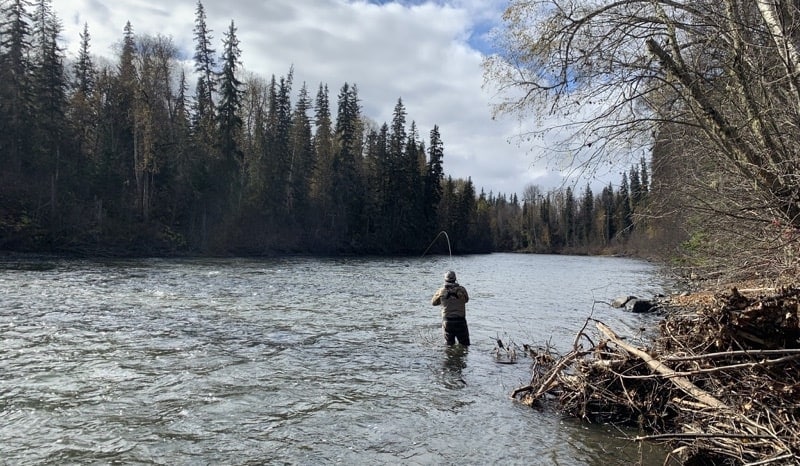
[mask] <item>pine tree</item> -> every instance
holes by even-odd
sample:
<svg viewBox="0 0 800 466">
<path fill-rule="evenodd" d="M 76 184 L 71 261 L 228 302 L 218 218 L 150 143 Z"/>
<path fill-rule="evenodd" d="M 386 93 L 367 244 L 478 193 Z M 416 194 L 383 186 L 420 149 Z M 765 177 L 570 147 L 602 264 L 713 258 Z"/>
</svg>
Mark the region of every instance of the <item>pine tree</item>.
<svg viewBox="0 0 800 466">
<path fill-rule="evenodd" d="M 429 234 L 435 233 L 436 223 L 436 213 L 438 205 L 442 197 L 442 184 L 444 177 L 443 165 L 444 151 L 438 124 L 430 132 L 430 141 L 428 149 L 428 158 L 427 169 L 425 175 L 425 213 L 424 213 L 427 229 Z"/>
<path fill-rule="evenodd" d="M 618 234 L 625 237 L 629 236 L 632 223 L 632 215 L 630 199 L 630 192 L 627 173 L 623 172 L 620 186 L 615 198 L 615 229 Z"/>
<path fill-rule="evenodd" d="M 68 107 L 69 113 L 69 120 L 72 132 L 75 136 L 79 154 L 84 159 L 80 162 L 88 169 L 89 161 L 96 161 L 98 154 L 99 99 L 97 97 L 95 90 L 98 72 L 90 55 L 90 36 L 87 24 L 85 22 L 83 31 L 80 35 L 80 41 L 79 55 L 73 66 L 73 79 L 72 86 L 73 90 Z"/>
<path fill-rule="evenodd" d="M 453 214 L 453 222 L 449 230 L 454 253 L 467 253 L 472 251 L 471 242 L 472 244 L 470 221 L 475 218 L 476 206 L 476 193 L 471 178 L 465 180 L 460 180 L 457 184 L 456 202 Z"/>
<path fill-rule="evenodd" d="M 604 188 L 601 195 L 601 203 L 603 207 L 603 235 L 604 245 L 608 245 L 615 236 L 617 232 L 616 211 L 615 195 L 613 187 L 609 182 L 609 185 Z"/>
<path fill-rule="evenodd" d="M 416 123 L 412 121 L 407 137 L 405 147 L 402 152 L 396 179 L 397 185 L 395 189 L 396 198 L 395 205 L 399 215 L 399 229 L 401 233 L 398 244 L 403 252 L 414 250 L 418 245 L 419 238 L 423 235 L 425 223 L 424 200 L 424 183 L 420 169 L 420 157 L 424 157 L 424 150 L 418 140 Z"/>
<path fill-rule="evenodd" d="M 332 197 L 334 201 L 334 210 L 340 218 L 337 222 L 337 236 L 342 240 L 346 240 L 351 244 L 360 240 L 365 234 L 361 227 L 364 223 L 362 219 L 364 196 L 361 174 L 362 148 L 362 128 L 360 106 L 356 86 L 344 83 L 338 95 L 335 135 L 338 149 L 335 153 L 333 163 L 334 177 Z"/>
<path fill-rule="evenodd" d="M 650 184 L 649 175 L 646 162 L 645 157 L 641 157 L 640 163 L 640 167 L 641 171 L 640 174 L 641 188 L 642 194 L 646 197 L 649 192 L 650 187 L 649 184 Z"/>
<path fill-rule="evenodd" d="M 554 236 L 557 229 L 555 212 L 553 210 L 552 193 L 548 193 L 542 200 L 539 209 L 539 216 L 542 227 L 541 235 L 538 239 L 541 245 L 541 250 L 547 252 L 554 252 L 556 248 L 554 242 Z"/>
<path fill-rule="evenodd" d="M 209 112 L 214 110 L 213 96 L 216 90 L 216 65 L 215 50 L 211 47 L 212 39 L 211 30 L 207 27 L 205 10 L 201 1 L 197 1 L 194 31 L 195 45 L 195 52 L 194 56 L 195 66 L 195 70 L 199 75 L 198 80 L 203 83 L 203 93 L 197 95 L 200 107 Z"/>
<path fill-rule="evenodd" d="M 389 169 L 388 142 L 389 125 L 385 123 L 378 130 L 371 130 L 367 138 L 367 144 L 365 162 L 366 193 L 366 210 L 365 214 L 367 235 L 370 239 L 366 246 L 371 250 L 379 252 L 386 252 L 390 247 L 389 212 L 387 199 L 391 198 L 390 185 L 392 175 Z"/>
<path fill-rule="evenodd" d="M 632 166 L 629 171 L 630 207 L 632 213 L 637 213 L 638 206 L 643 199 L 643 193 L 642 186 L 639 175 L 639 167 Z"/>
<path fill-rule="evenodd" d="M 492 252 L 493 248 L 492 221 L 492 200 L 487 198 L 483 190 L 478 197 L 475 206 L 473 218 L 469 223 L 469 240 L 468 249 L 471 252 L 484 253 Z M 504 204 L 501 208 L 505 208 Z M 513 249 L 513 245 L 509 249 Z"/>
<path fill-rule="evenodd" d="M 65 124 L 67 81 L 63 66 L 63 52 L 57 42 L 62 27 L 53 12 L 50 0 L 39 0 L 36 5 L 32 32 L 34 53 L 34 58 L 32 79 L 34 98 L 35 145 L 34 150 L 38 170 L 50 188 L 50 202 L 51 214 L 55 215 L 59 207 L 59 182 L 63 161 L 63 151 L 65 144 Z"/>
<path fill-rule="evenodd" d="M 595 218 L 594 205 L 595 201 L 593 193 L 589 184 L 587 182 L 581 201 L 579 212 L 579 216 L 578 235 L 581 247 L 587 248 L 591 246 L 594 234 L 594 222 Z"/>
<path fill-rule="evenodd" d="M 264 185 L 262 202 L 267 216 L 273 227 L 285 225 L 289 217 L 289 212 L 290 146 L 291 116 L 291 90 L 293 75 L 291 70 L 288 77 L 282 77 L 278 81 L 273 74 L 266 92 L 267 96 L 267 108 L 264 124 L 264 130 L 263 151 L 261 161 Z"/>
<path fill-rule="evenodd" d="M 391 159 L 395 162 L 402 158 L 403 150 L 407 140 L 406 127 L 406 110 L 400 97 L 395 106 L 389 136 L 389 154 Z"/>
<path fill-rule="evenodd" d="M 404 237 L 404 233 L 407 207 L 406 203 L 407 199 L 406 195 L 409 188 L 408 180 L 404 177 L 403 164 L 404 152 L 408 139 L 406 131 L 406 111 L 401 99 L 398 99 L 394 109 L 393 116 L 388 135 L 386 171 L 389 177 L 387 185 L 387 195 L 384 199 L 384 204 L 381 210 L 384 212 L 389 235 L 387 239 L 391 244 L 400 244 Z"/>
<path fill-rule="evenodd" d="M 74 65 L 74 88 L 83 95 L 90 96 L 93 92 L 97 73 L 90 52 L 90 41 L 91 39 L 88 27 L 88 23 L 85 23 L 83 31 L 79 34 L 80 40 L 80 45 L 78 58 Z"/>
<path fill-rule="evenodd" d="M 438 209 L 439 230 L 447 232 L 452 241 L 456 240 L 453 236 L 456 232 L 457 219 L 456 216 L 458 200 L 455 183 L 451 176 L 447 176 L 442 185 L 442 197 Z M 453 243 L 450 242 L 450 247 L 452 251 Z"/>
<path fill-rule="evenodd" d="M 287 198 L 288 207 L 295 225 L 303 228 L 307 226 L 311 212 L 310 207 L 310 200 L 311 180 L 315 163 L 315 156 L 313 144 L 313 134 L 311 120 L 308 113 L 311 108 L 311 103 L 306 84 L 304 82 L 299 93 L 291 119 L 290 139 L 289 192 Z"/>
<path fill-rule="evenodd" d="M 569 247 L 573 247 L 577 245 L 576 222 L 577 211 L 575 198 L 571 187 L 567 187 L 564 195 L 562 217 L 561 221 L 563 236 L 564 246 Z"/>
<path fill-rule="evenodd" d="M 291 186 L 291 147 L 292 108 L 291 97 L 294 76 L 294 69 L 290 68 L 289 73 L 280 79 L 275 93 L 271 94 L 274 100 L 271 106 L 270 114 L 274 116 L 272 123 L 272 134 L 271 141 L 272 155 L 277 161 L 273 175 L 274 197 L 279 215 L 278 219 L 281 224 L 285 224 L 291 215 L 289 198 Z"/>
<path fill-rule="evenodd" d="M 33 137 L 31 133 L 32 89 L 30 78 L 32 65 L 29 59 L 31 46 L 30 27 L 30 18 L 27 9 L 29 5 L 25 0 L 13 0 L 0 5 L 0 17 L 3 21 L 0 25 L 0 124 L 3 129 L 0 133 L 0 147 L 4 148 L 0 153 L 2 169 L 12 174 L 18 174 L 31 165 L 28 155 Z M 16 179 L 15 175 L 6 179 Z"/>
<path fill-rule="evenodd" d="M 312 195 L 315 205 L 315 210 L 321 214 L 316 218 L 320 222 L 319 227 L 314 230 L 323 236 L 317 238 L 318 244 L 330 243 L 331 237 L 322 233 L 334 227 L 335 218 L 332 214 L 333 202 L 331 195 L 333 187 L 333 175 L 334 139 L 327 86 L 320 84 L 315 101 L 315 119 L 314 147 L 317 158 L 312 184 Z"/>
<path fill-rule="evenodd" d="M 219 130 L 219 150 L 223 161 L 223 165 L 233 172 L 228 175 L 234 177 L 230 181 L 238 181 L 237 172 L 242 165 L 243 153 L 239 146 L 242 128 L 242 119 L 241 114 L 243 93 L 241 89 L 242 83 L 237 76 L 240 63 L 239 58 L 242 52 L 239 48 L 239 40 L 236 36 L 236 27 L 232 20 L 228 32 L 224 34 L 223 42 L 225 50 L 222 55 L 222 70 L 219 77 L 220 87 L 219 107 L 217 111 L 217 126 Z"/>
<path fill-rule="evenodd" d="M 188 89 L 185 71 L 181 70 L 175 99 L 172 123 L 173 156 L 170 160 L 175 179 L 172 189 L 174 195 L 170 196 L 172 203 L 172 223 L 184 225 L 184 232 L 188 235 L 191 231 L 191 215 L 197 196 L 195 175 L 197 168 L 195 166 L 196 160 L 191 157 L 191 131 L 188 105 L 186 93 Z"/>
<path fill-rule="evenodd" d="M 206 15 L 202 2 L 198 0 L 195 15 L 194 37 L 195 41 L 194 68 L 198 76 L 195 94 L 195 105 L 193 119 L 195 137 L 209 158 L 210 153 L 218 139 L 215 126 L 216 120 L 214 98 L 217 86 L 216 77 L 216 64 L 215 51 L 211 45 L 212 40 L 211 31 L 207 26 Z"/>
<path fill-rule="evenodd" d="M 34 90 L 38 100 L 36 108 L 38 116 L 37 120 L 47 125 L 46 131 L 58 131 L 65 112 L 67 83 L 63 65 L 64 59 L 63 51 L 58 44 L 58 39 L 62 29 L 60 22 L 53 12 L 50 0 L 38 0 L 34 15 L 33 35 L 35 54 L 33 70 L 34 82 Z"/>
<path fill-rule="evenodd" d="M 117 73 L 112 77 L 110 93 L 107 103 L 111 120 L 106 128 L 112 133 L 108 136 L 102 170 L 109 175 L 103 178 L 104 184 L 103 195 L 107 196 L 109 200 L 118 204 L 114 210 L 120 214 L 126 214 L 133 205 L 130 201 L 132 194 L 134 166 L 134 98 L 138 82 L 138 77 L 134 62 L 136 50 L 135 37 L 131 23 L 127 22 L 125 26 Z"/>
</svg>

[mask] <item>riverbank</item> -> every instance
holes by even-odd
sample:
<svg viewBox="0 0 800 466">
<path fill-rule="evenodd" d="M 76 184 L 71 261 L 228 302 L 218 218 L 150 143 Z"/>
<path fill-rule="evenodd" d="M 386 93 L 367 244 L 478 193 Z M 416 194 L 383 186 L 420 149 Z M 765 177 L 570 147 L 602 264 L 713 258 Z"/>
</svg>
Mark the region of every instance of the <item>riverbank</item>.
<svg viewBox="0 0 800 466">
<path fill-rule="evenodd" d="M 597 319 L 589 319 L 576 336 L 572 351 L 563 355 L 554 355 L 548 350 L 529 350 L 534 361 L 531 383 L 514 391 L 513 396 L 526 404 L 552 408 L 564 414 L 596 423 L 606 423 L 637 427 L 641 434 L 634 440 L 663 442 L 672 450 L 664 464 L 693 464 L 728 465 L 761 464 L 781 465 L 797 464 L 800 459 L 800 329 L 798 325 L 798 303 L 800 288 L 789 286 L 774 287 L 762 282 L 752 282 L 736 286 L 727 285 L 667 298 L 660 303 L 666 313 L 648 346 L 638 345 Z"/>
</svg>

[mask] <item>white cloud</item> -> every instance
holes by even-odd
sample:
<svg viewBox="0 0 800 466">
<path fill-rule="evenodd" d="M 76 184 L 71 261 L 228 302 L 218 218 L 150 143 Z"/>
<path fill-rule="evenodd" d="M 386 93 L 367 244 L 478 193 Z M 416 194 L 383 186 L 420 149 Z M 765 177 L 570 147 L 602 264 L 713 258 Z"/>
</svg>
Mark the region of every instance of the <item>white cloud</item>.
<svg viewBox="0 0 800 466">
<path fill-rule="evenodd" d="M 519 132 L 515 121 L 492 120 L 488 92 L 483 89 L 482 52 L 478 50 L 490 25 L 498 23 L 506 0 L 466 0 L 369 3 L 365 1 L 327 0 L 203 0 L 216 53 L 221 54 L 223 34 L 234 20 L 245 69 L 262 77 L 285 76 L 293 66 L 295 74 L 295 91 L 305 81 L 313 96 L 320 83 L 328 85 L 333 103 L 344 82 L 357 84 L 365 116 L 380 123 L 390 122 L 397 99 L 402 98 L 407 111 L 408 122 L 415 121 L 421 137 L 426 140 L 434 124 L 439 125 L 445 148 L 445 172 L 456 178 L 471 177 L 477 189 L 495 193 L 521 194 L 527 184 L 539 184 L 548 189 L 556 186 L 561 180 L 540 166 L 534 166 L 534 158 L 527 147 L 508 142 Z M 64 25 L 63 36 L 70 56 L 75 57 L 84 23 L 88 23 L 93 54 L 111 57 L 114 44 L 120 42 L 126 21 L 130 21 L 136 34 L 169 35 L 189 60 L 193 54 L 193 34 L 196 0 L 116 0 L 112 2 L 93 0 L 58 0 L 53 6 Z"/>
</svg>

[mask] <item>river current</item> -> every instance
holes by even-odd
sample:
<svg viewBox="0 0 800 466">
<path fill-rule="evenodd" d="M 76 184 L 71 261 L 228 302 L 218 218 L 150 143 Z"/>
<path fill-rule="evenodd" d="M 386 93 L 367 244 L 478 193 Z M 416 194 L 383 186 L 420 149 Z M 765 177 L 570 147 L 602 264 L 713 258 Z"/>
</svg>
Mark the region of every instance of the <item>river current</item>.
<svg viewBox="0 0 800 466">
<path fill-rule="evenodd" d="M 634 341 L 654 326 L 658 316 L 624 313 L 605 304 L 621 295 L 651 296 L 665 291 L 665 281 L 653 264 L 624 258 L 495 254 L 459 257 L 379 258 L 278 258 L 272 259 L 0 260 L 0 464 L 28 465 L 51 464 L 480 464 L 572 465 L 661 464 L 664 454 L 658 447 L 633 443 L 625 432 L 562 418 L 551 412 L 531 409 L 509 398 L 512 390 L 530 381 L 530 360 L 521 357 L 517 364 L 498 364 L 492 354 L 498 338 L 507 343 L 551 346 L 566 351 L 590 314 Z M 446 349 L 441 336 L 439 309 L 429 303 L 447 269 L 455 270 L 472 298 L 467 306 L 472 345 L 468 350 Z"/>
</svg>

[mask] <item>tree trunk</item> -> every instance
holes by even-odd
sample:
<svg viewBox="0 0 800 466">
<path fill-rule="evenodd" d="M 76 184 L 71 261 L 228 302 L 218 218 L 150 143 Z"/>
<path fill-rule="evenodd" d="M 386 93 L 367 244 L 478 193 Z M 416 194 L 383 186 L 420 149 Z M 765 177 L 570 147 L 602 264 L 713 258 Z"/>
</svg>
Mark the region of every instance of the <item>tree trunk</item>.
<svg viewBox="0 0 800 466">
<path fill-rule="evenodd" d="M 687 378 L 683 377 L 677 376 L 675 372 L 660 361 L 653 358 L 647 353 L 624 342 L 608 327 L 597 321 L 597 328 L 611 341 L 621 348 L 643 360 L 651 370 L 662 375 L 684 392 L 706 406 L 717 409 L 726 410 L 731 410 L 727 405 L 710 394 L 702 390 L 690 382 Z"/>
<path fill-rule="evenodd" d="M 799 104 L 800 102 L 800 83 L 797 81 L 800 76 L 800 53 L 791 39 L 786 36 L 776 4 L 779 0 L 757 0 L 756 3 L 763 19 L 770 32 L 778 52 L 781 56 L 788 75 L 790 85 L 796 96 Z M 792 5 L 791 8 L 797 8 Z"/>
</svg>

